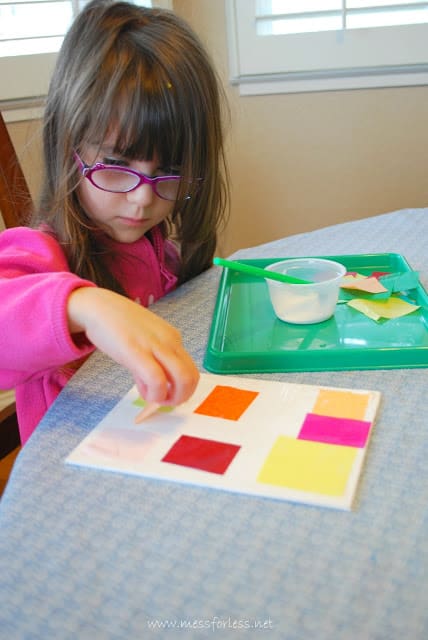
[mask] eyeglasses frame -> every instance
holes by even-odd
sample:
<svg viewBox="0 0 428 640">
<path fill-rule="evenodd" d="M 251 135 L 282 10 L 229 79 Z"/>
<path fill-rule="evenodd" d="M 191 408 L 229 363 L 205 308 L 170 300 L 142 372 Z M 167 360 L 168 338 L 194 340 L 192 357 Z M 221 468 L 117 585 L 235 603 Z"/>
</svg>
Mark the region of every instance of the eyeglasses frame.
<svg viewBox="0 0 428 640">
<path fill-rule="evenodd" d="M 182 176 L 176 175 L 172 175 L 151 177 L 128 167 L 110 165 L 99 162 L 92 165 L 87 165 L 80 157 L 78 153 L 74 150 L 74 157 L 82 175 L 90 181 L 93 186 L 103 191 L 111 193 L 129 193 L 137 189 L 144 184 L 149 184 L 156 196 L 166 201 L 173 202 L 179 198 L 170 199 L 163 196 L 157 191 L 156 184 L 167 181 L 180 181 L 184 180 Z M 92 174 L 97 171 L 106 169 L 134 175 L 139 180 L 137 184 L 129 189 L 118 191 L 104 188 L 95 183 L 92 178 Z M 192 195 L 185 195 L 182 199 L 189 200 Z M 193 181 L 187 181 L 188 185 L 192 184 Z M 197 182 L 201 181 L 203 179 L 198 179 Z"/>
</svg>

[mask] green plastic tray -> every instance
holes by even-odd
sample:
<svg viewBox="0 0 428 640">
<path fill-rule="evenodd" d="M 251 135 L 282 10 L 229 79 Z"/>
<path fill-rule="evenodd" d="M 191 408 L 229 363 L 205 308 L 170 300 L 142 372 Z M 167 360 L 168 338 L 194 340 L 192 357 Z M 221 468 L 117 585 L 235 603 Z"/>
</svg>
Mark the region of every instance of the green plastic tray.
<svg viewBox="0 0 428 640">
<path fill-rule="evenodd" d="M 292 325 L 278 320 L 273 312 L 265 280 L 224 268 L 219 285 L 209 338 L 204 360 L 204 368 L 215 373 L 243 373 L 405 368 L 428 367 L 428 294 L 421 285 L 406 294 L 409 300 L 421 305 L 420 309 L 406 316 L 377 323 L 345 304 L 338 304 L 333 318 L 314 325 Z M 374 271 L 396 272 L 411 271 L 411 267 L 402 255 L 394 253 L 354 255 L 319 256 L 341 262 L 349 270 L 369 275 Z M 279 258 L 244 260 L 240 262 L 264 268 L 270 263 L 285 259 Z"/>
</svg>

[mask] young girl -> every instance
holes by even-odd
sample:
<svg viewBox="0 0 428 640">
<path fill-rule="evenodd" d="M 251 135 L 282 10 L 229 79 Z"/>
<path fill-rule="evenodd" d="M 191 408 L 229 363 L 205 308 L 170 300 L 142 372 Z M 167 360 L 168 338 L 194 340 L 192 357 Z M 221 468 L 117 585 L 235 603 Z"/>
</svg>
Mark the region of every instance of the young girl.
<svg viewBox="0 0 428 640">
<path fill-rule="evenodd" d="M 178 331 L 144 307 L 210 266 L 216 243 L 217 231 L 224 216 L 227 188 L 221 119 L 220 86 L 204 49 L 189 27 L 170 12 L 148 9 L 113 0 L 93 0 L 78 16 L 64 41 L 51 82 L 45 112 L 44 135 L 45 174 L 39 208 L 30 226 L 7 230 L 0 234 L 0 389 L 15 388 L 21 440 L 24 444 L 50 405 L 87 355 L 97 347 L 130 370 L 142 396 L 149 402 L 180 404 L 193 394 L 199 374 L 189 354 L 184 349 Z"/>
</svg>

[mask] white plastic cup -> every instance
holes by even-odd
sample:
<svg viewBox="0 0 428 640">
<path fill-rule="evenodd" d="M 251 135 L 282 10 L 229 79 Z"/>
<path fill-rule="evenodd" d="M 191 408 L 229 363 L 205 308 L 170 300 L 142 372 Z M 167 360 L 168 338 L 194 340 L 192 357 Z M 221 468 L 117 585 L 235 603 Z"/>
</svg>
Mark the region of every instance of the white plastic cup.
<svg viewBox="0 0 428 640">
<path fill-rule="evenodd" d="M 312 284 L 288 284 L 266 278 L 272 305 L 276 315 L 280 320 L 294 324 L 312 324 L 324 321 L 332 317 L 335 311 L 338 298 L 341 281 L 346 273 L 346 268 L 341 264 L 335 261 L 318 258 L 296 258 L 273 263 L 264 268 L 268 271 L 272 271 L 310 281 Z"/>
</svg>

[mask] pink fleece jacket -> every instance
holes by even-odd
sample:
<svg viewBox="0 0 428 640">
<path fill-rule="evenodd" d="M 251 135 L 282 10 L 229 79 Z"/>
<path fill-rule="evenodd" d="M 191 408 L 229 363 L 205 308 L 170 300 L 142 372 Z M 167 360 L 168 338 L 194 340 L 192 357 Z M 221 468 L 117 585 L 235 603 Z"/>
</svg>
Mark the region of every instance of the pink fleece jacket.
<svg viewBox="0 0 428 640">
<path fill-rule="evenodd" d="M 21 443 L 25 443 L 53 401 L 83 361 L 95 348 L 87 341 L 75 342 L 68 329 L 66 306 L 69 295 L 76 288 L 96 285 L 71 273 L 61 246 L 52 235 L 43 231 L 19 227 L 0 232 L 0 389 L 15 389 Z M 155 228 L 135 243 L 125 244 L 109 241 L 116 254 L 111 266 L 113 274 L 130 297 L 146 307 L 176 286 L 179 261 L 178 253 L 172 243 L 164 240 L 159 229 Z"/>
</svg>

